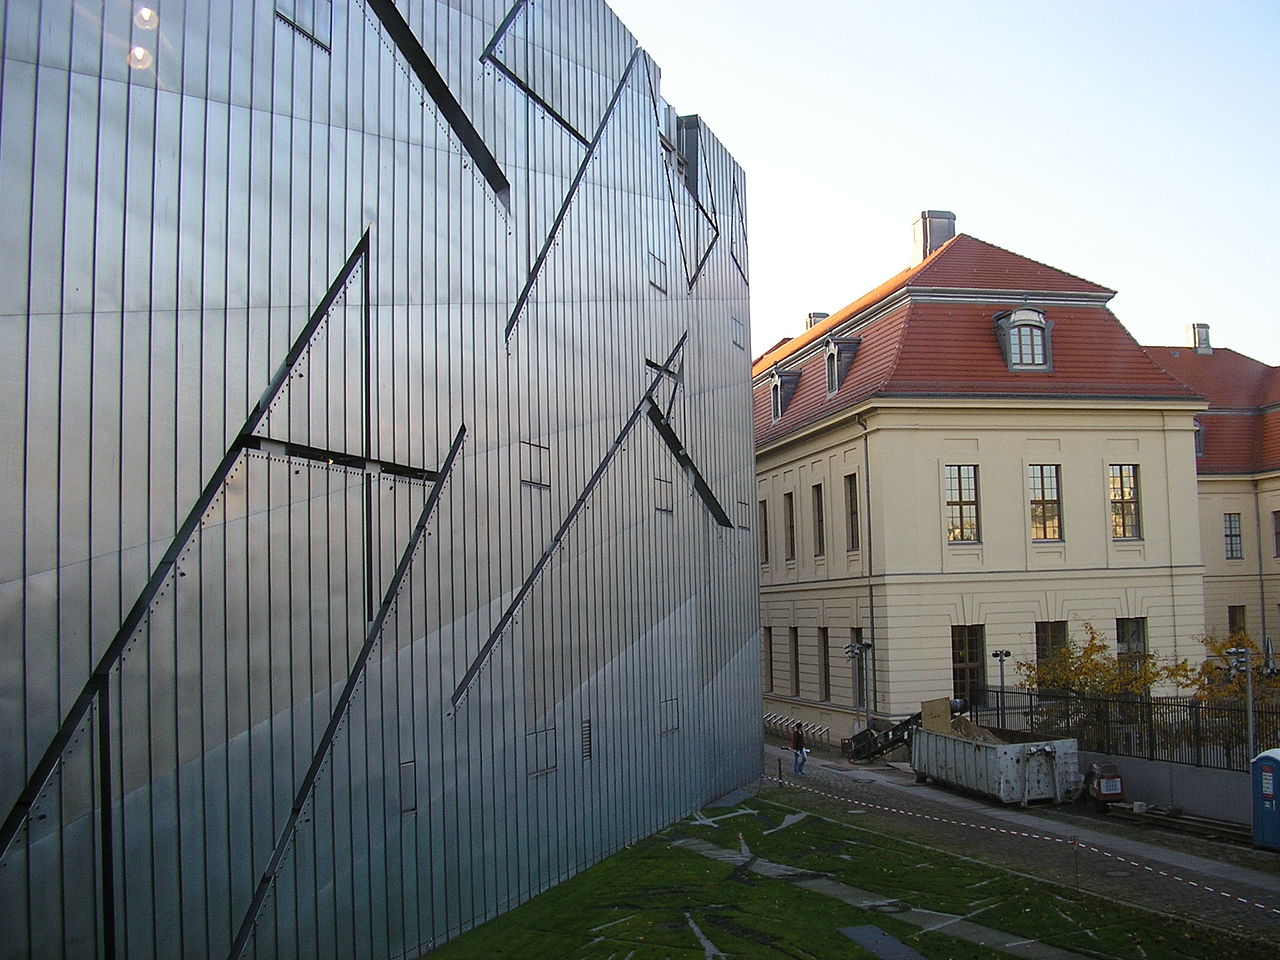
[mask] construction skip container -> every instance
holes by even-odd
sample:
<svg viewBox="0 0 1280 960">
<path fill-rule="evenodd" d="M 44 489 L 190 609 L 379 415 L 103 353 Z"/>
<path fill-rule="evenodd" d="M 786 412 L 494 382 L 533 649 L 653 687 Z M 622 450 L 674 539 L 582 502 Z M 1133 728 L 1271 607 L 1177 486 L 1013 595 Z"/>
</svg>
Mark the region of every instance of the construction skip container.
<svg viewBox="0 0 1280 960">
<path fill-rule="evenodd" d="M 991 797 L 1006 803 L 1027 804 L 1032 801 L 1049 800 L 1059 803 L 1076 800 L 1082 791 L 1082 779 L 1078 762 L 1078 747 L 1076 739 L 1003 743 L 974 739 L 922 729 L 915 732 L 912 741 L 912 766 L 919 780 L 929 778 Z"/>
</svg>

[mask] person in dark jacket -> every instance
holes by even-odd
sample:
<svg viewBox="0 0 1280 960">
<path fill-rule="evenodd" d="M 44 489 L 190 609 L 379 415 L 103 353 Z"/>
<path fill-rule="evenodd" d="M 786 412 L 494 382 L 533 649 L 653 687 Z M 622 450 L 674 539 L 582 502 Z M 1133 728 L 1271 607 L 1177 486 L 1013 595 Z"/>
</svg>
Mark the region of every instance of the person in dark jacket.
<svg viewBox="0 0 1280 960">
<path fill-rule="evenodd" d="M 805 739 L 802 724 L 797 722 L 793 731 L 791 741 L 791 746 L 794 756 L 793 773 L 798 776 L 803 776 L 805 763 L 809 752 L 805 745 Z"/>
</svg>

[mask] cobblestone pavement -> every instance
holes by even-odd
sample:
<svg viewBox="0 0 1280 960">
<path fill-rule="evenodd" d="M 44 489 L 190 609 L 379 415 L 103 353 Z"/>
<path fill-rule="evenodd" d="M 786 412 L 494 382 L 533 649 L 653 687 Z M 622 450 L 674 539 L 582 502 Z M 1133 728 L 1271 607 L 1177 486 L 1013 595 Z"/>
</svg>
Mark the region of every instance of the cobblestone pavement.
<svg viewBox="0 0 1280 960">
<path fill-rule="evenodd" d="M 1138 824 L 1073 814 L 1069 807 L 1008 807 L 932 784 L 917 784 L 911 771 L 888 765 L 853 766 L 835 756 L 811 755 L 804 777 L 793 776 L 789 749 L 767 742 L 764 757 L 764 787 L 783 784 L 847 803 L 845 811 L 858 825 L 1031 876 L 1093 891 L 1104 897 L 1280 943 L 1280 854 L 1256 850 L 1239 843 L 1173 836 Z"/>
</svg>

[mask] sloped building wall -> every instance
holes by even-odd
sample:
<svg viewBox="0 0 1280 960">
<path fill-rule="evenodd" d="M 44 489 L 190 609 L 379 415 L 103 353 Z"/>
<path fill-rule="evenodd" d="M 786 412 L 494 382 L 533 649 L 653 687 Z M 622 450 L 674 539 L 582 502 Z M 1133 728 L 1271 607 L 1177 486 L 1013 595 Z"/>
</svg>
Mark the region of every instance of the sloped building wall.
<svg viewBox="0 0 1280 960">
<path fill-rule="evenodd" d="M 756 602 L 744 185 L 740 168 L 696 117 L 676 118 L 661 99 L 658 69 L 604 4 L 590 0 L 281 0 L 74 4 L 0 1 L 0 258 L 0 532 L 0 957 L 414 957 L 755 776 L 759 761 L 759 653 Z"/>
</svg>

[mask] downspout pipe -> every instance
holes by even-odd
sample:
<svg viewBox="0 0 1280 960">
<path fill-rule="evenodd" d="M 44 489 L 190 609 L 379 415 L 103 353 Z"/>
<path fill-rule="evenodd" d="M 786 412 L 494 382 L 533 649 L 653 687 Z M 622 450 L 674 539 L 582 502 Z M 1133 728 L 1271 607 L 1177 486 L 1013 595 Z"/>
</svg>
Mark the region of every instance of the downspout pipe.
<svg viewBox="0 0 1280 960">
<path fill-rule="evenodd" d="M 1270 646 L 1267 625 L 1267 606 L 1265 590 L 1265 580 L 1263 562 L 1261 502 L 1258 478 L 1254 477 L 1252 481 L 1255 511 L 1255 521 L 1259 598 L 1261 638 L 1260 647 L 1264 657 L 1263 667 L 1269 670 L 1273 665 L 1272 651 Z"/>
<path fill-rule="evenodd" d="M 872 667 L 870 673 L 871 704 L 876 702 L 876 672 L 874 668 L 877 648 L 876 643 L 876 624 L 873 576 L 874 572 L 874 556 L 871 499 L 870 493 L 871 485 L 868 432 L 868 427 L 861 413 L 855 417 L 855 422 L 862 431 L 864 459 L 863 490 L 866 508 L 865 512 L 866 542 L 865 546 L 866 564 L 865 562 L 868 589 L 869 619 Z M 869 718 L 872 704 L 867 705 Z"/>
</svg>

